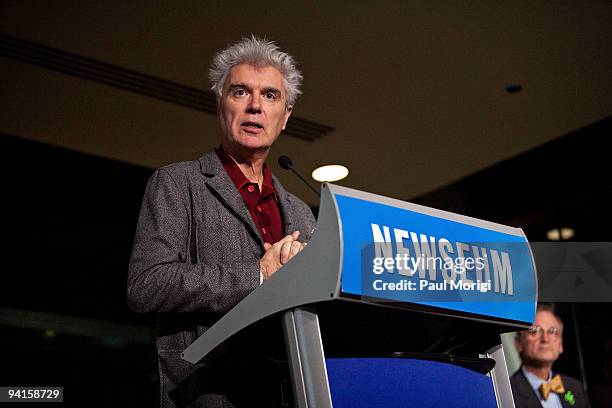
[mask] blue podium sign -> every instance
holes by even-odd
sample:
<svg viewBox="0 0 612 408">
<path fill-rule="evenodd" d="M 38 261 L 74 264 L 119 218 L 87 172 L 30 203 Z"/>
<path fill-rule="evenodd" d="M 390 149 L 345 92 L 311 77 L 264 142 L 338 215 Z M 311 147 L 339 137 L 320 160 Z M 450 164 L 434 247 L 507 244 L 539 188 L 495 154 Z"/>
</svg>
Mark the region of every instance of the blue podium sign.
<svg viewBox="0 0 612 408">
<path fill-rule="evenodd" d="M 530 324 L 534 321 L 537 290 L 535 267 L 529 245 L 521 229 L 506 226 L 362 192 L 352 195 L 353 190 L 333 186 L 331 190 L 334 194 L 342 238 L 342 261 L 341 294 L 351 296 L 358 296 L 367 301 L 402 302 L 436 307 L 459 312 Z"/>
</svg>

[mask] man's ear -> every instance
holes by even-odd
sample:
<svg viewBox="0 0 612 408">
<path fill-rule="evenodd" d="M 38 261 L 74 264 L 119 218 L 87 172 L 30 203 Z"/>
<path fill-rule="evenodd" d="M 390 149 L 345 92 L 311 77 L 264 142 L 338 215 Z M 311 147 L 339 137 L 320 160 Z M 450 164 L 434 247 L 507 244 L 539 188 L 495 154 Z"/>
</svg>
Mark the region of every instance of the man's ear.
<svg viewBox="0 0 612 408">
<path fill-rule="evenodd" d="M 222 105 L 222 101 L 221 97 L 217 97 L 216 100 L 216 105 L 217 115 L 219 115 L 221 111 Z"/>
<path fill-rule="evenodd" d="M 521 341 L 521 334 L 519 333 L 517 333 L 514 339 L 514 342 L 515 348 L 519 354 L 521 353 L 523 349 Z"/>
<path fill-rule="evenodd" d="M 226 125 L 224 119 L 223 111 L 222 106 L 222 102 L 221 98 L 217 98 L 217 114 L 222 132 L 225 133 L 227 132 Z"/>
<path fill-rule="evenodd" d="M 293 108 L 292 104 L 291 106 L 290 104 L 286 109 L 284 120 L 284 123 L 282 127 L 282 130 L 285 130 L 287 122 L 292 112 Z"/>
</svg>

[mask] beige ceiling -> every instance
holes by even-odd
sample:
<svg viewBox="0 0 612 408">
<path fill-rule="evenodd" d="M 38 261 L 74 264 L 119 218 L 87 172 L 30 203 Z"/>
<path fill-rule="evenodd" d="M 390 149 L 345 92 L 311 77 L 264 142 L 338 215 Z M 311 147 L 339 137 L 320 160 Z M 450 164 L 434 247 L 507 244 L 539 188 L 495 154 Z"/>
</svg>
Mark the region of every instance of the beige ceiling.
<svg viewBox="0 0 612 408">
<path fill-rule="evenodd" d="M 345 163 L 352 172 L 340 184 L 403 199 L 410 199 L 612 114 L 612 1 L 539 1 L 505 2 L 405 1 L 250 2 L 192 1 L 154 2 L 0 1 L 0 32 L 198 88 L 207 88 L 206 71 L 214 51 L 252 32 L 275 40 L 298 59 L 306 81 L 295 111 L 297 116 L 335 127 L 335 131 L 312 143 L 284 135 L 276 144 L 271 155 L 290 154 L 297 168 L 307 174 L 319 164 Z M 197 157 L 220 140 L 216 116 L 41 68 L 0 56 L 0 132 L 150 167 Z M 319 201 L 290 175 L 275 169 L 287 187 L 311 203 Z M 521 83 L 523 92 L 507 94 L 505 86 Z"/>
</svg>

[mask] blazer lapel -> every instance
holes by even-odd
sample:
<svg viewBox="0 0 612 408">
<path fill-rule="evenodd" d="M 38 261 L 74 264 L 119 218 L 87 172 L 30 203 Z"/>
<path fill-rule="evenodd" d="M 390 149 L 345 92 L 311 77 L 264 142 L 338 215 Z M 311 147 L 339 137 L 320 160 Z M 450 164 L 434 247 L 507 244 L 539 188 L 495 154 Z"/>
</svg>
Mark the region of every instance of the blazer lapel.
<svg viewBox="0 0 612 408">
<path fill-rule="evenodd" d="M 202 173 L 207 177 L 206 184 L 218 197 L 245 225 L 248 230 L 256 239 L 259 245 L 263 248 L 263 240 L 240 194 L 229 176 L 225 170 L 214 149 L 212 149 L 199 159 Z"/>
<path fill-rule="evenodd" d="M 541 406 L 537 392 L 533 390 L 533 389 L 525 376 L 522 371 L 522 366 L 519 370 L 517 377 L 517 385 L 516 390 L 517 392 L 515 398 L 520 399 L 524 402 L 525 406 L 533 407 L 537 407 Z M 518 403 L 517 406 L 521 406 Z"/>
<path fill-rule="evenodd" d="M 566 408 L 574 408 L 564 399 L 565 394 L 558 394 L 560 400 L 563 407 Z M 568 391 L 566 381 L 563 381 L 564 387 L 566 392 Z M 553 376 L 556 375 L 553 371 Z M 564 380 L 563 376 L 562 379 L 563 380 Z"/>
</svg>

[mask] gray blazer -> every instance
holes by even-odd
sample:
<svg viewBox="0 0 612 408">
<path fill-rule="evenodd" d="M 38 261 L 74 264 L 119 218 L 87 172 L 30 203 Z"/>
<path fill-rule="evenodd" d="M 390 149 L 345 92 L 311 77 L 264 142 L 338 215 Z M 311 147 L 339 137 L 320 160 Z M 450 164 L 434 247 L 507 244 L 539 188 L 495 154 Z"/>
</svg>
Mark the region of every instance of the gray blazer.
<svg viewBox="0 0 612 408">
<path fill-rule="evenodd" d="M 180 353 L 219 318 L 259 285 L 259 260 L 263 253 L 263 241 L 241 196 L 214 151 L 211 150 L 198 160 L 172 164 L 159 169 L 150 178 L 143 199 L 129 267 L 127 290 L 128 306 L 134 311 L 144 313 L 155 312 L 158 316 L 158 335 L 156 343 L 158 355 L 161 406 L 233 406 L 221 395 L 200 396 L 194 403 L 193 396 L 176 395 L 182 381 L 186 381 L 202 364 L 192 365 L 180 359 Z M 304 202 L 285 190 L 274 176 L 274 183 L 278 196 L 286 234 L 299 230 L 301 242 L 309 240 L 315 223 L 311 210 Z"/>
</svg>

